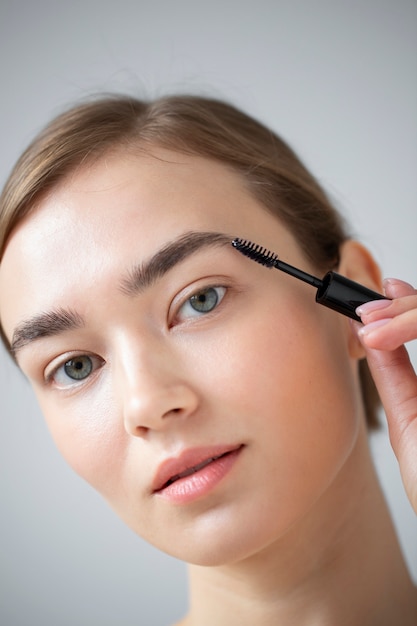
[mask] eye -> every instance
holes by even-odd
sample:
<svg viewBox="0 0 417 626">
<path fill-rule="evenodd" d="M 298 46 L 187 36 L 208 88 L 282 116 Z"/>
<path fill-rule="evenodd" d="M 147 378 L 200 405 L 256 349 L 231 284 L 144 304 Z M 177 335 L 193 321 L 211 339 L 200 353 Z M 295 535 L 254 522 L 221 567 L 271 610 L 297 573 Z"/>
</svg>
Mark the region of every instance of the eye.
<svg viewBox="0 0 417 626">
<path fill-rule="evenodd" d="M 198 317 L 211 312 L 220 304 L 226 292 L 226 287 L 209 287 L 199 290 L 189 297 L 179 309 L 178 317 L 181 321 L 188 318 Z"/>
<path fill-rule="evenodd" d="M 62 388 L 70 386 L 86 379 L 97 369 L 102 365 L 103 361 L 97 357 L 89 355 L 77 355 L 58 366 L 46 377 L 47 382 L 52 382 L 57 386 Z"/>
</svg>

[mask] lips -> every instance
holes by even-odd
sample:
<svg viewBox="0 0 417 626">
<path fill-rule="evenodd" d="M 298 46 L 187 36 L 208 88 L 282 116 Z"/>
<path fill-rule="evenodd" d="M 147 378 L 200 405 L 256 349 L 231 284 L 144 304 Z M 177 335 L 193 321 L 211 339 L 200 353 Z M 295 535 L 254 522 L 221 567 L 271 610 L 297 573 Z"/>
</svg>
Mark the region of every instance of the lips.
<svg viewBox="0 0 417 626">
<path fill-rule="evenodd" d="M 220 459 L 239 451 L 243 446 L 239 444 L 234 446 L 220 446 L 208 448 L 202 448 L 186 450 L 178 457 L 165 460 L 159 467 L 154 478 L 152 485 L 152 492 L 157 493 L 162 491 L 174 483 L 200 472 Z"/>
</svg>

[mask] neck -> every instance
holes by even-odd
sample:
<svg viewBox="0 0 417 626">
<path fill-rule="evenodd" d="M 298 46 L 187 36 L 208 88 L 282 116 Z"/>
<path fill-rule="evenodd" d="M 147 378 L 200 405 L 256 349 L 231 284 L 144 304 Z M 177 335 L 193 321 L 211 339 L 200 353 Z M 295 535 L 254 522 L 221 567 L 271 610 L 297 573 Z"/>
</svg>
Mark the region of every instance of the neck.
<svg viewBox="0 0 417 626">
<path fill-rule="evenodd" d="M 191 604 L 189 615 L 183 623 L 184 626 L 241 626 L 259 624 L 265 626 L 295 624 L 299 626 L 337 624 L 341 626 L 353 623 L 357 626 L 413 626 L 417 621 L 417 595 L 406 569 L 393 526 L 371 461 L 365 433 L 362 433 L 352 454 L 336 481 L 305 518 L 293 526 L 288 533 L 274 544 L 241 562 L 214 567 L 190 566 Z"/>
</svg>

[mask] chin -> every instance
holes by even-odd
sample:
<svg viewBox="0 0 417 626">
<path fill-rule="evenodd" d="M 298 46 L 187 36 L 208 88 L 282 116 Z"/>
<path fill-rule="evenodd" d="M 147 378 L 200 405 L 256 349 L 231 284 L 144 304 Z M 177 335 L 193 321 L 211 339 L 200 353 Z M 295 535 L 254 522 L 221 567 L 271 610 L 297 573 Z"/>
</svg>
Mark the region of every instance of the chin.
<svg viewBox="0 0 417 626">
<path fill-rule="evenodd" d="M 223 512 L 213 510 L 181 525 L 171 525 L 169 532 L 165 526 L 159 537 L 155 536 L 151 537 L 138 533 L 141 537 L 158 549 L 177 559 L 193 565 L 209 567 L 218 567 L 243 561 L 264 551 L 274 544 L 281 533 L 272 522 L 271 516 L 257 522 L 244 516 L 239 515 L 232 519 Z"/>
</svg>

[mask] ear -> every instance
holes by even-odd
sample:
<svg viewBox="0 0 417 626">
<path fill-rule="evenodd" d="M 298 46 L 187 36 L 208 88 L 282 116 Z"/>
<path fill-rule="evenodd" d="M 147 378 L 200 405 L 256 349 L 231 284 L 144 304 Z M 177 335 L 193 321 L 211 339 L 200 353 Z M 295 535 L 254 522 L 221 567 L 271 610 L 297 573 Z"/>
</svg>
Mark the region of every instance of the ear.
<svg viewBox="0 0 417 626">
<path fill-rule="evenodd" d="M 340 261 L 337 272 L 377 292 L 383 293 L 382 280 L 380 268 L 369 250 L 357 241 L 353 240 L 348 240 L 342 246 L 340 252 Z M 351 324 L 349 327 L 349 350 L 352 357 L 357 359 L 361 359 L 365 357 L 365 352 Z"/>
<path fill-rule="evenodd" d="M 342 246 L 340 250 L 340 260 L 338 269 L 339 273 L 376 291 L 382 292 L 382 280 L 380 268 L 369 250 L 359 242 L 354 240 L 347 240 Z"/>
</svg>

